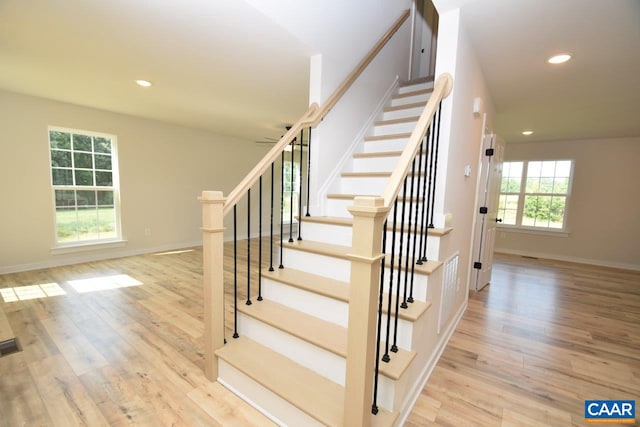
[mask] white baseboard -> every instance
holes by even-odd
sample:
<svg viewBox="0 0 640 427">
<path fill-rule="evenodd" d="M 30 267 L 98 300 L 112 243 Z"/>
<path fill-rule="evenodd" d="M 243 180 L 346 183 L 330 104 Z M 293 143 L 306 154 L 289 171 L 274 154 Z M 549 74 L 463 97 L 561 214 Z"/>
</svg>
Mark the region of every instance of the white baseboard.
<svg viewBox="0 0 640 427">
<path fill-rule="evenodd" d="M 416 382 L 414 387 L 408 395 L 400 410 L 400 416 L 396 424 L 398 426 L 404 425 L 406 421 L 428 381 L 442 354 L 465 312 L 468 304 L 467 298 L 459 309 L 454 318 L 446 330 L 443 337 L 440 341 L 436 350 L 426 364 L 419 376 L 420 380 Z"/>
<path fill-rule="evenodd" d="M 72 257 L 56 258 L 38 262 L 6 266 L 0 267 L 0 274 L 6 274 L 48 268 L 57 267 L 88 262 L 132 256 L 160 252 L 170 251 L 200 246 L 202 246 L 202 241 L 194 241 L 192 242 L 187 242 L 135 249 L 131 249 L 113 250 L 89 253 L 86 252 Z"/>
<path fill-rule="evenodd" d="M 621 263 L 609 261 L 574 257 L 562 255 L 534 252 L 505 249 L 495 249 L 495 253 L 501 253 L 510 255 L 514 255 L 561 261 L 583 264 L 599 266 L 619 269 L 636 271 L 640 271 L 640 265 L 636 264 Z"/>
</svg>

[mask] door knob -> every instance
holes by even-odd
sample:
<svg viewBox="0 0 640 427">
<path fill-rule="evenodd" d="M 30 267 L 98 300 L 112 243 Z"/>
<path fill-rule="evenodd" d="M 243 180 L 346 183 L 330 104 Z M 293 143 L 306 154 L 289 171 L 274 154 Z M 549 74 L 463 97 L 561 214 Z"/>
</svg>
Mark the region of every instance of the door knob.
<svg viewBox="0 0 640 427">
<path fill-rule="evenodd" d="M 503 219 L 502 221 L 502 218 L 496 218 L 496 222 L 498 222 L 502 223 Z"/>
</svg>

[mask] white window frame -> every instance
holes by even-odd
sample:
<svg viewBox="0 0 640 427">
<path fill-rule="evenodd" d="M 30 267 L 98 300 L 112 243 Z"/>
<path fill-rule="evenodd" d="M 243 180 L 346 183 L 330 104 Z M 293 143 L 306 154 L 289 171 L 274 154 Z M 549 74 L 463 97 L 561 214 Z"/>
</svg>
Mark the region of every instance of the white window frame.
<svg viewBox="0 0 640 427">
<path fill-rule="evenodd" d="M 567 237 L 569 232 L 568 223 L 568 215 L 572 190 L 575 163 L 575 159 L 563 158 L 553 159 L 514 159 L 503 162 L 506 163 L 522 163 L 522 171 L 520 179 L 520 190 L 518 193 L 514 192 L 500 192 L 499 195 L 518 195 L 518 202 L 516 214 L 516 224 L 506 224 L 503 222 L 498 224 L 498 228 L 504 231 L 514 231 L 535 234 L 548 234 L 546 233 L 561 235 Z M 550 162 L 569 161 L 571 162 L 567 191 L 566 194 L 558 193 L 526 193 L 526 187 L 529 164 L 533 162 Z M 537 196 L 558 196 L 565 197 L 565 203 L 562 228 L 554 228 L 537 226 L 523 225 L 522 223 L 526 196 Z M 498 217 L 502 215 L 503 211 L 498 209 Z"/>
<path fill-rule="evenodd" d="M 293 191 L 288 191 L 284 190 L 283 195 L 283 202 L 289 200 L 291 196 L 289 193 L 293 193 L 294 204 L 299 203 L 300 173 L 301 165 L 298 159 L 294 158 L 293 160 L 294 176 L 294 180 L 290 183 L 290 187 Z M 285 210 L 283 206 L 283 214 L 282 223 L 287 225 L 291 223 L 290 220 L 290 212 Z M 293 221 L 292 219 L 293 224 L 297 224 L 299 222 L 296 218 L 299 212 L 295 210 L 292 215 Z M 284 177 L 283 179 L 285 183 L 290 182 L 291 174 L 284 173 Z M 285 164 L 289 164 L 292 160 L 285 160 Z M 293 156 L 293 152 L 290 152 L 292 156 Z M 296 166 L 298 169 L 296 172 Z M 292 204 L 291 208 L 294 206 Z"/>
<path fill-rule="evenodd" d="M 51 189 L 54 226 L 53 239 L 54 243 L 52 250 L 53 253 L 64 253 L 70 250 L 81 250 L 89 248 L 96 245 L 117 247 L 124 243 L 122 236 L 122 226 L 121 217 L 120 194 L 119 168 L 118 159 L 117 136 L 113 134 L 77 129 L 55 126 L 49 126 L 47 130 L 47 135 L 49 174 Z M 111 142 L 111 162 L 112 186 L 105 186 L 89 185 L 54 185 L 53 180 L 53 167 L 51 157 L 52 150 L 50 133 L 53 131 L 109 139 Z M 87 191 L 97 191 L 102 190 L 113 191 L 113 199 L 115 222 L 115 232 L 113 237 L 65 241 L 58 241 L 58 228 L 56 198 L 56 190 Z M 71 170 L 75 171 L 73 151 L 71 149 L 71 159 L 72 163 Z M 95 153 L 93 146 L 91 154 Z M 92 170 L 96 170 L 94 164 Z"/>
</svg>

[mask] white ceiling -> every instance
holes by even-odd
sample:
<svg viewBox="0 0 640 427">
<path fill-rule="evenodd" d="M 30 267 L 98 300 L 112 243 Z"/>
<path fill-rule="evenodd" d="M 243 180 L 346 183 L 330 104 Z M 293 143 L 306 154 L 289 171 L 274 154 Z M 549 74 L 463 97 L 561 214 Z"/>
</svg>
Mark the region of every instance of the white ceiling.
<svg viewBox="0 0 640 427">
<path fill-rule="evenodd" d="M 56 0 L 0 0 L 0 89 L 22 93 L 214 131 L 220 134 L 252 139 L 282 135 L 285 124 L 298 120 L 308 105 L 309 48 L 244 1 L 212 0 L 186 0 L 177 2 L 165 0 Z M 134 79 L 147 79 L 155 85 L 144 90 L 134 84 Z"/>
<path fill-rule="evenodd" d="M 576 139 L 606 137 L 640 136 L 640 0 L 473 0 L 462 4 L 461 17 L 476 50 L 497 112 L 496 130 L 508 141 Z M 569 63 L 553 66 L 546 63 L 548 57 L 560 52 L 570 52 L 574 57 Z M 525 129 L 534 130 L 534 135 L 527 137 L 520 134 Z"/>
<path fill-rule="evenodd" d="M 263 5 L 259 1 L 223 0 L 113 0 L 103 1 L 71 0 L 0 0 L 0 89 L 175 123 L 251 140 L 281 135 L 284 124 L 294 122 L 306 108 L 308 98 L 309 58 L 313 51 L 299 32 L 305 21 L 296 22 L 298 36 L 284 29 L 250 4 Z M 640 0 L 439 0 L 437 4 L 462 4 L 462 18 L 478 54 L 497 112 L 496 130 L 508 141 L 525 140 L 520 131 L 532 128 L 535 140 L 568 139 L 640 135 Z M 545 63 L 548 55 L 567 50 L 575 56 L 571 62 L 554 68 Z M 137 88 L 133 81 L 140 78 L 154 82 L 150 89 Z"/>
</svg>

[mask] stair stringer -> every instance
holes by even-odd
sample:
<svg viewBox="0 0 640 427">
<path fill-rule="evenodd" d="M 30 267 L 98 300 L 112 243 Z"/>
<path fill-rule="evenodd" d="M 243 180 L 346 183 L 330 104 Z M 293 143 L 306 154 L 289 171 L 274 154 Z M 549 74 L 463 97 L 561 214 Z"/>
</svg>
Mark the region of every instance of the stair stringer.
<svg viewBox="0 0 640 427">
<path fill-rule="evenodd" d="M 392 97 L 396 92 L 399 86 L 399 77 L 397 76 L 385 94 L 373 110 L 371 114 L 358 133 L 346 149 L 344 154 L 334 168 L 328 175 L 323 184 L 319 186 L 316 196 L 316 205 L 320 207 L 321 215 L 326 215 L 326 195 L 339 189 L 340 173 L 350 169 L 350 164 L 353 160 L 353 154 L 358 151 L 362 151 L 362 147 L 364 143 L 364 139 L 371 131 L 376 120 L 383 116 L 383 110 L 389 103 Z"/>
</svg>

